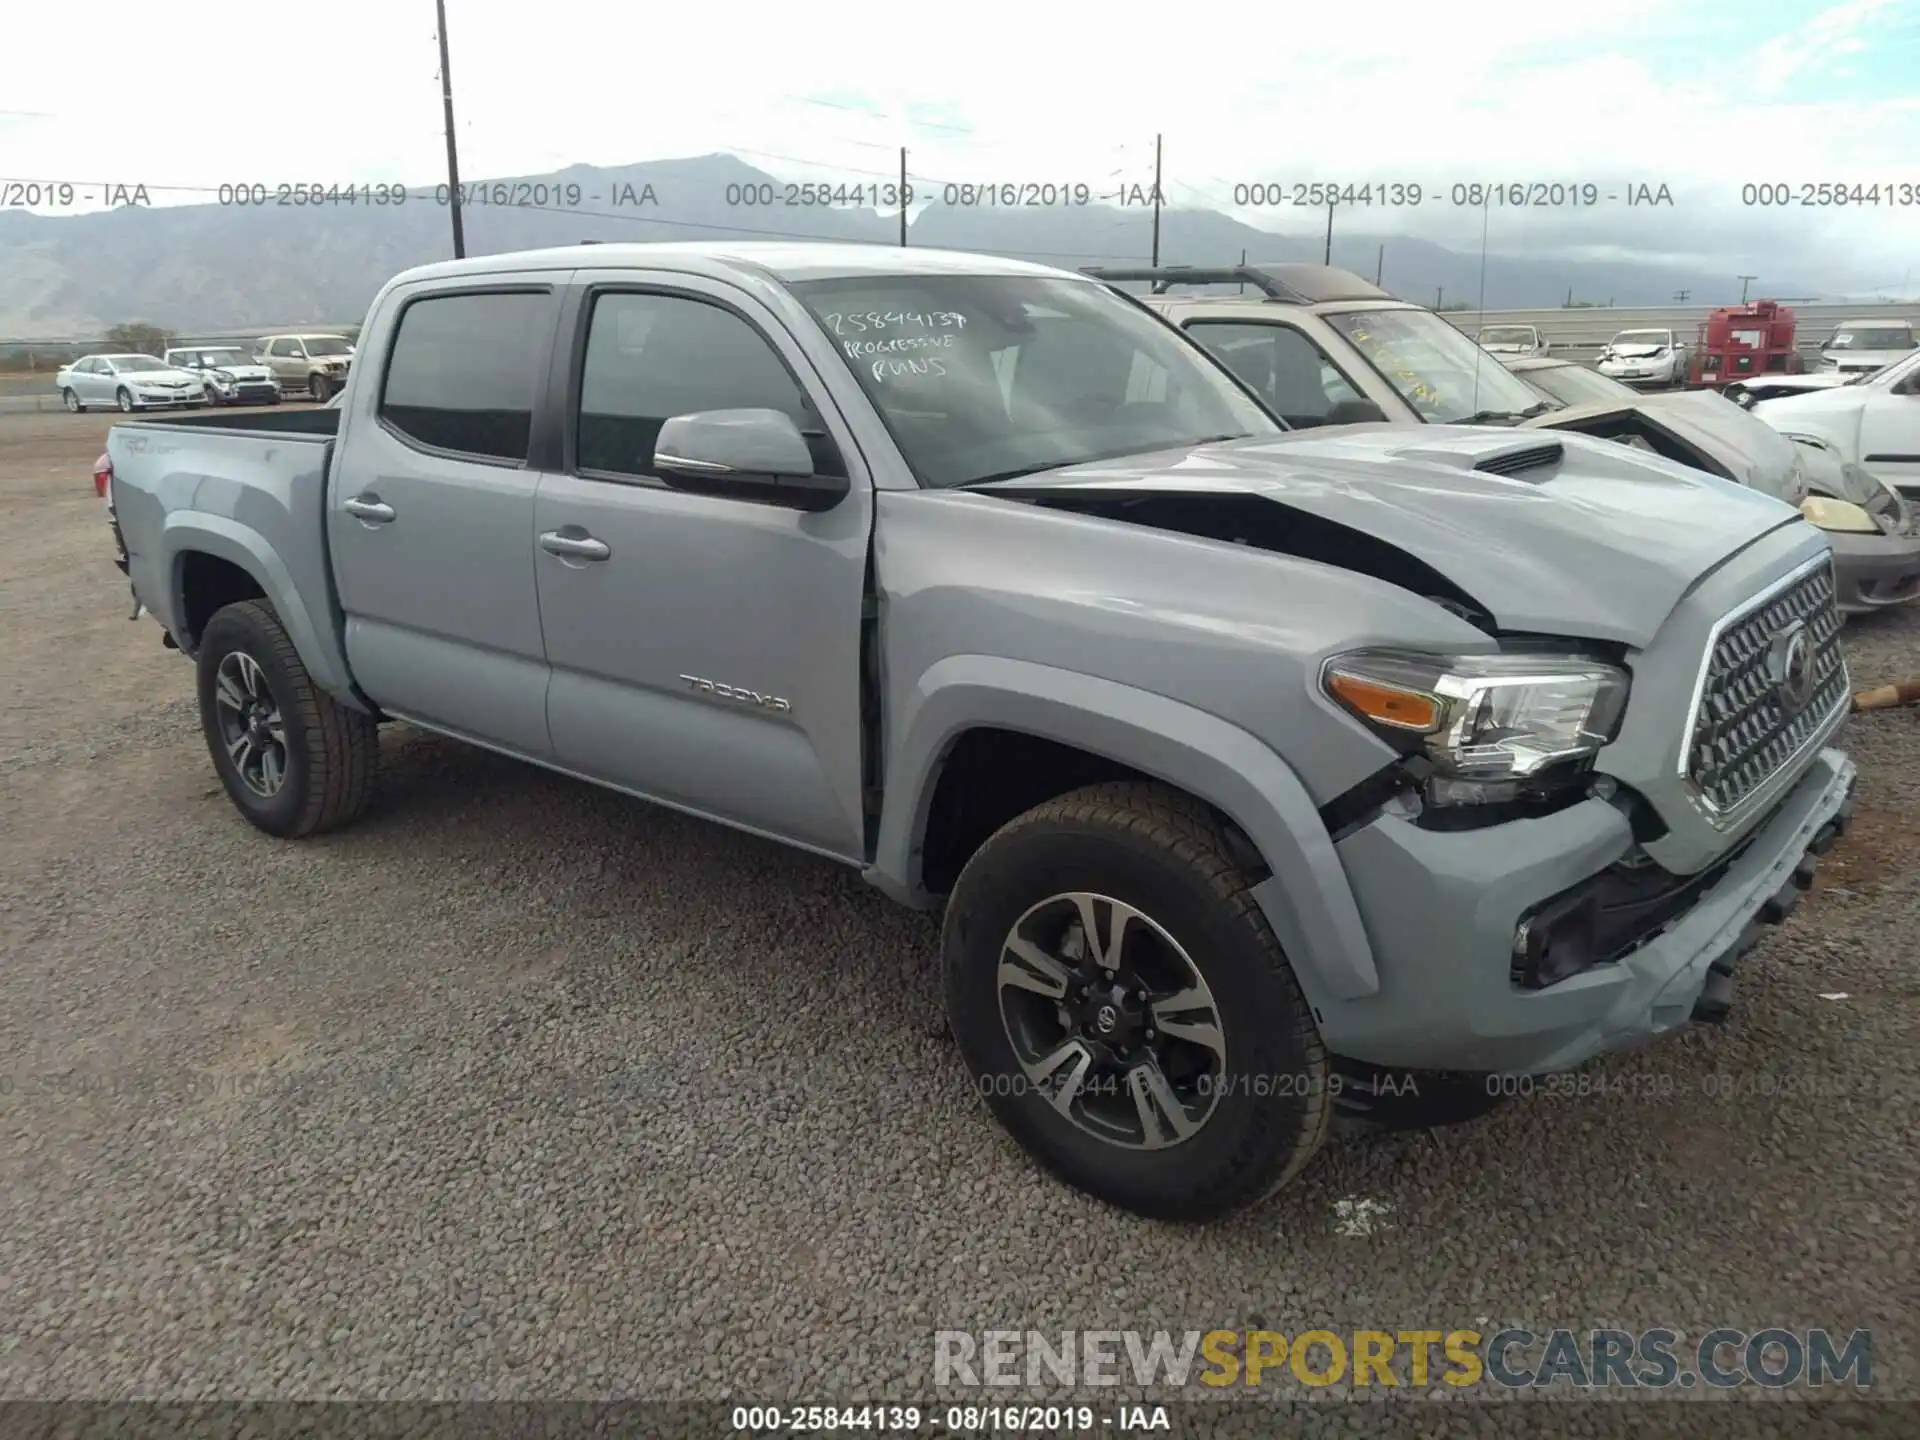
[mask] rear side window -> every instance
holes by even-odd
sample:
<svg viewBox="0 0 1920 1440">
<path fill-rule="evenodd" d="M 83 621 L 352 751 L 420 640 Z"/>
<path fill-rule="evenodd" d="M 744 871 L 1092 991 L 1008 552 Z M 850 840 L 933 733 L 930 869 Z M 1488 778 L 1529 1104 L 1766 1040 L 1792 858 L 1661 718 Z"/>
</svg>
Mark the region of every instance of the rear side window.
<svg viewBox="0 0 1920 1440">
<path fill-rule="evenodd" d="M 550 341 L 550 297 L 545 291 L 437 296 L 411 302 L 403 313 L 391 349 L 380 410 L 383 419 L 404 436 L 426 447 L 485 458 L 519 462 L 526 461 L 540 360 Z"/>
</svg>

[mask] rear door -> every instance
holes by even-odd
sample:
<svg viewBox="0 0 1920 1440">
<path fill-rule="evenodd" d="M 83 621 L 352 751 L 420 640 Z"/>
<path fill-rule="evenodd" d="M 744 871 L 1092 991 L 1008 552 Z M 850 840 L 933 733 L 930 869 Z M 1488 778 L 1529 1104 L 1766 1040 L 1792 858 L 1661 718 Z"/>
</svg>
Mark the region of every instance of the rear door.
<svg viewBox="0 0 1920 1440">
<path fill-rule="evenodd" d="M 546 666 L 535 587 L 533 529 L 538 476 L 529 461 L 536 397 L 542 393 L 566 271 L 481 276 L 459 288 L 428 282 L 397 292 L 367 346 L 381 370 L 351 389 L 328 493 L 328 529 L 351 669 L 368 695 L 391 714 L 532 757 L 547 757 Z"/>
<path fill-rule="evenodd" d="M 678 274 L 594 271 L 577 295 L 567 351 L 561 474 L 543 476 L 537 501 L 536 540 L 599 542 L 600 559 L 539 550 L 536 557 L 540 614 L 552 677 L 547 706 L 555 759 L 569 769 L 653 799 L 847 860 L 865 852 L 862 776 L 861 655 L 872 489 L 852 436 L 794 335 L 755 296 L 724 282 Z M 664 419 L 693 411 L 753 407 L 780 409 L 808 433 L 817 471 L 851 475 L 852 491 L 834 510 L 809 515 L 750 499 L 693 494 L 668 488 L 652 469 L 655 440 Z"/>
</svg>

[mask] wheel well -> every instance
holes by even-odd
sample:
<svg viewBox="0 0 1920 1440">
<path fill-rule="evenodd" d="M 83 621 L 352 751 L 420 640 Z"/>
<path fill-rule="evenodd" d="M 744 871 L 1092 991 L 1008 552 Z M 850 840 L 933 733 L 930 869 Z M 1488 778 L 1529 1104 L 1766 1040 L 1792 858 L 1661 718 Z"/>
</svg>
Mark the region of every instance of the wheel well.
<svg viewBox="0 0 1920 1440">
<path fill-rule="evenodd" d="M 1117 780 L 1155 782 L 1155 778 L 1120 762 L 1050 739 L 1000 728 L 982 727 L 966 731 L 949 746 L 930 803 L 922 841 L 921 884 L 930 894 L 947 894 L 969 858 L 1003 824 L 1037 805 L 1084 786 Z M 1263 868 L 1257 851 L 1231 820 L 1214 810 L 1234 848 L 1243 851 L 1249 869 Z"/>
<path fill-rule="evenodd" d="M 185 552 L 180 561 L 180 622 L 185 633 L 176 637 L 183 646 L 190 648 L 196 644 L 207 623 L 217 611 L 230 604 L 251 599 L 266 598 L 266 593 L 252 575 L 233 562 L 204 552 Z"/>
</svg>

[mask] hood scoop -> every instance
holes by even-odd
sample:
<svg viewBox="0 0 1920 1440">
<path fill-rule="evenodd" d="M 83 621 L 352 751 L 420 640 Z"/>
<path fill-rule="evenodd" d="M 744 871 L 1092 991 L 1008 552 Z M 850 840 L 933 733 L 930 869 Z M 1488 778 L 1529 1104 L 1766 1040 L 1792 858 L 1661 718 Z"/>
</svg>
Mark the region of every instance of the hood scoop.
<svg viewBox="0 0 1920 1440">
<path fill-rule="evenodd" d="M 1442 465 L 1457 470 L 1470 470 L 1485 474 L 1510 477 L 1551 470 L 1563 461 L 1566 449 L 1559 440 L 1541 440 L 1537 434 L 1488 441 L 1483 432 L 1467 431 L 1461 438 L 1439 443 L 1414 445 L 1398 451 L 1398 458 Z M 1543 474 L 1533 478 L 1550 478 Z"/>
<path fill-rule="evenodd" d="M 1512 476 L 1536 470 L 1545 470 L 1559 465 L 1564 458 L 1564 446 L 1555 441 L 1514 450 L 1482 460 L 1473 467 L 1476 471 L 1503 476 Z"/>
</svg>

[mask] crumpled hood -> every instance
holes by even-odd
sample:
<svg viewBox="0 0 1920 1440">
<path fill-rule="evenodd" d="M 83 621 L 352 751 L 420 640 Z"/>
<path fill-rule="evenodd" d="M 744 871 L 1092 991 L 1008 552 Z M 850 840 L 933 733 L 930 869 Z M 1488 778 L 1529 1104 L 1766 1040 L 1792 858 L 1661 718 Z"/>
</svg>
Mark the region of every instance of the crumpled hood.
<svg viewBox="0 0 1920 1440">
<path fill-rule="evenodd" d="M 1490 611 L 1501 629 L 1647 644 L 1683 595 L 1728 557 L 1779 526 L 1805 523 L 1793 508 L 1764 494 L 1622 445 L 1585 436 L 1456 426 L 1360 425 L 1206 445 L 1082 464 L 977 488 L 1012 495 L 1158 495 L 1255 494 L 1383 540 L 1426 563 Z M 1556 462 L 1505 476 L 1473 468 L 1524 452 L 1561 451 Z"/>
<path fill-rule="evenodd" d="M 1670 346 L 1662 344 L 1611 345 L 1608 349 L 1609 357 L 1615 359 L 1637 359 L 1648 358 L 1669 350 Z"/>
<path fill-rule="evenodd" d="M 1792 441 L 1736 403 L 1713 391 L 1685 391 L 1641 396 L 1640 408 L 1714 455 L 1747 484 L 1772 492 L 1790 483 L 1799 451 Z"/>
<path fill-rule="evenodd" d="M 272 372 L 263 364 L 221 366 L 210 370 L 206 373 L 235 382 L 251 382 L 266 381 L 272 379 Z"/>
</svg>

